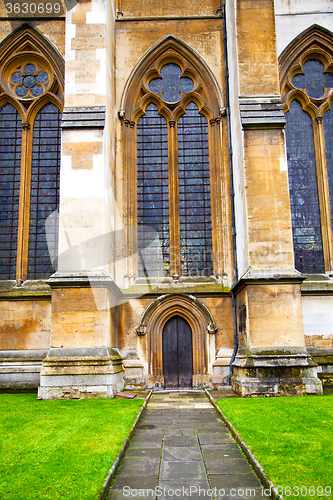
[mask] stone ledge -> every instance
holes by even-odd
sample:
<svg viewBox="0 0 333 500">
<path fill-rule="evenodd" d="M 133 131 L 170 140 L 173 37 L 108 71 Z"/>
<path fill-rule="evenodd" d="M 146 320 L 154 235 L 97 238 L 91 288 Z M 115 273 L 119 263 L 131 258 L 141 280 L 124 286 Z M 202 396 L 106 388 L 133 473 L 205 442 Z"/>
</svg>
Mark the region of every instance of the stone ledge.
<svg viewBox="0 0 333 500">
<path fill-rule="evenodd" d="M 116 362 L 110 358 L 106 360 L 105 359 L 95 360 L 79 359 L 75 360 L 67 358 L 68 359 L 60 359 L 56 359 L 50 363 L 46 360 L 43 361 L 43 367 L 41 373 L 44 376 L 58 376 L 70 374 L 71 375 L 107 375 L 123 371 L 122 362 L 121 360 L 117 360 Z"/>
<path fill-rule="evenodd" d="M 48 355 L 48 350 L 0 350 L 0 362 L 24 362 L 41 361 Z"/>
<path fill-rule="evenodd" d="M 104 128 L 105 124 L 105 120 L 106 110 L 105 106 L 93 106 L 89 107 L 65 107 L 63 111 L 62 120 L 62 128 Z"/>
<path fill-rule="evenodd" d="M 247 270 L 240 278 L 232 287 L 232 291 L 236 294 L 243 288 L 248 285 L 279 285 L 281 284 L 288 285 L 302 284 L 307 277 L 298 271 L 294 269 L 271 269 L 248 268 Z"/>
<path fill-rule="evenodd" d="M 46 281 L 38 280 L 26 280 L 21 286 L 17 286 L 16 280 L 6 280 L 4 281 L 0 281 L 0 300 L 31 300 L 35 299 L 42 300 L 51 300 L 51 289 Z"/>
<path fill-rule="evenodd" d="M 107 275 L 104 271 L 96 272 L 80 272 L 76 271 L 70 272 L 69 271 L 63 272 L 57 271 L 47 280 L 47 284 L 53 289 L 60 288 L 107 288 L 113 291 L 117 296 L 121 297 L 122 295 L 119 288 L 109 275 Z"/>
<path fill-rule="evenodd" d="M 333 365 L 333 349 L 328 347 L 327 348 L 309 347 L 307 349 L 308 352 L 311 356 L 314 361 L 319 365 Z"/>
<path fill-rule="evenodd" d="M 286 123 L 280 96 L 246 96 L 242 97 L 239 97 L 239 102 L 241 121 L 243 129 L 253 129 L 276 128 L 284 128 Z"/>
<path fill-rule="evenodd" d="M 113 358 L 117 357 L 122 358 L 117 348 L 99 347 L 74 347 L 70 348 L 56 347 L 51 347 L 47 353 L 47 358 L 78 358 L 76 357 L 83 358 L 87 357 L 99 359 L 102 357 L 109 357 Z"/>
<path fill-rule="evenodd" d="M 319 277 L 315 276 L 313 277 L 309 277 L 302 283 L 301 287 L 301 291 L 302 295 L 333 295 L 333 281 L 324 275 Z"/>
</svg>

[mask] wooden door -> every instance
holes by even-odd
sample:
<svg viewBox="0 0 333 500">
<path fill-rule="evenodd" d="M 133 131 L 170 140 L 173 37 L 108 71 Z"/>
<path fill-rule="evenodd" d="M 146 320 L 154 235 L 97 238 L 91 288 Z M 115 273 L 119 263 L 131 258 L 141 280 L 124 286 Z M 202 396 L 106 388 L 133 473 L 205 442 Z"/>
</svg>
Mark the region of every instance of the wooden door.
<svg viewBox="0 0 333 500">
<path fill-rule="evenodd" d="M 190 326 L 181 316 L 173 316 L 165 325 L 162 334 L 162 339 L 164 387 L 167 388 L 192 387 L 193 369 L 192 334 Z"/>
</svg>

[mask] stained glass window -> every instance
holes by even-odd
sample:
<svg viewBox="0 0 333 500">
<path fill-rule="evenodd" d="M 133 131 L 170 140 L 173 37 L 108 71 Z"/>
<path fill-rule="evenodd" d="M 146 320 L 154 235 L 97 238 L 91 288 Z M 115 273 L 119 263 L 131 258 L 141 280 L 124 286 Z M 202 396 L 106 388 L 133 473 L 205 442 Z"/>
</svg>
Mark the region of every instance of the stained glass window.
<svg viewBox="0 0 333 500">
<path fill-rule="evenodd" d="M 165 276 L 169 275 L 170 257 L 169 228 L 169 201 L 168 178 L 168 149 L 166 120 L 159 114 L 156 106 L 152 103 L 147 106 L 145 114 L 138 120 L 137 127 L 137 216 L 139 227 L 151 228 L 156 231 L 160 242 L 160 247 L 157 242 L 151 244 L 151 236 L 145 231 L 139 231 L 139 276 Z"/>
<path fill-rule="evenodd" d="M 7 104 L 0 109 L 0 279 L 15 279 L 16 269 L 17 242 L 18 226 L 19 200 L 20 172 L 21 157 L 22 123 L 19 114 L 12 105 Z"/>
<path fill-rule="evenodd" d="M 200 114 L 198 108 L 192 101 L 186 108 L 186 113 L 178 120 L 179 184 L 179 203 L 181 254 L 181 274 L 185 276 L 210 276 L 213 272 L 211 215 L 210 186 L 208 135 L 208 127 L 206 118 Z"/>
<path fill-rule="evenodd" d="M 295 99 L 290 106 L 290 111 L 286 113 L 286 137 L 289 181 L 293 236 L 296 269 L 304 273 L 321 273 L 325 271 L 324 266 L 323 251 L 318 192 L 314 141 L 312 119 L 309 114 L 303 111 L 301 104 Z"/>
<path fill-rule="evenodd" d="M 326 157 L 327 165 L 327 169 L 329 184 L 330 203 L 331 209 L 332 225 L 333 227 L 333 110 L 332 108 L 324 114 L 323 120 L 325 141 Z"/>
<path fill-rule="evenodd" d="M 165 114 L 170 116 L 166 121 L 158 112 L 156 105 L 152 103 L 147 106 L 145 114 L 137 122 L 137 159 L 138 223 L 143 227 L 154 227 L 160 236 L 162 250 L 158 252 L 151 247 L 146 249 L 146 269 L 139 263 L 139 276 L 194 276 L 211 276 L 213 272 L 212 239 L 208 129 L 207 119 L 200 113 L 197 105 L 190 101 L 180 118 L 175 104 L 194 89 L 195 82 L 177 63 L 167 63 L 161 68 L 160 77 L 148 81 L 149 90 L 157 94 L 162 107 L 169 109 Z M 139 246 L 144 247 L 144 235 L 139 234 Z M 171 252 L 170 245 L 171 240 L 175 246 Z M 151 240 L 150 234 L 146 239 Z"/>
<path fill-rule="evenodd" d="M 47 42 L 40 45 L 35 31 L 25 26 L 23 35 L 29 42 L 29 50 L 16 44 L 22 34 L 14 31 L 11 37 L 13 51 L 9 50 L 3 54 L 3 67 L 0 76 L 0 85 L 3 91 L 4 106 L 0 110 L 0 279 L 16 279 L 18 287 L 27 279 L 48 278 L 54 271 L 51 261 L 56 260 L 58 227 L 54 227 L 58 219 L 56 210 L 59 203 L 60 133 L 63 86 L 63 77 L 60 73 L 63 63 L 61 55 L 57 53 L 51 45 L 47 48 Z M 48 221 L 48 238 L 46 238 L 45 226 Z M 52 214 L 52 223 L 46 219 Z M 51 67 L 51 61 L 55 62 L 55 68 Z"/>
<path fill-rule="evenodd" d="M 57 246 L 58 236 L 56 229 L 53 234 L 49 232 L 46 237 L 45 222 L 48 216 L 58 208 L 59 202 L 60 151 L 61 139 L 61 130 L 60 126 L 61 114 L 57 107 L 51 103 L 44 106 L 37 115 L 34 122 L 33 133 L 32 171 L 31 178 L 31 195 L 29 241 L 28 274 L 29 279 L 45 278 L 54 272 L 50 258 L 49 249 Z M 48 249 L 47 238 L 49 243 Z"/>
<path fill-rule="evenodd" d="M 152 92 L 158 93 L 162 93 L 163 99 L 168 102 L 172 103 L 177 101 L 181 98 L 181 93 L 192 91 L 194 83 L 191 78 L 185 77 L 181 77 L 182 73 L 181 69 L 178 65 L 173 63 L 170 63 L 163 66 L 161 70 L 161 74 L 162 78 L 155 78 L 150 82 L 149 87 Z"/>
</svg>

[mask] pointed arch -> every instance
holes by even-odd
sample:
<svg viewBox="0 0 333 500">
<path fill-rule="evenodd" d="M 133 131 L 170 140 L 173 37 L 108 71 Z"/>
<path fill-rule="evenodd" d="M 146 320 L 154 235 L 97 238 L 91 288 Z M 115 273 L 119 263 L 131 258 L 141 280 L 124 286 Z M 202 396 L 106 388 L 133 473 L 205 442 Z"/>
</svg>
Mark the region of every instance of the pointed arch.
<svg viewBox="0 0 333 500">
<path fill-rule="evenodd" d="M 37 262 L 48 255 L 45 244 L 46 238 L 44 227 L 45 217 L 58 207 L 59 189 L 61 114 L 63 109 L 64 61 L 60 53 L 51 41 L 28 23 L 23 23 L 0 43 L 0 105 L 11 104 L 20 113 L 22 140 L 16 143 L 20 156 L 19 204 L 18 223 L 16 229 L 16 246 L 14 250 L 16 258 L 16 278 L 19 283 L 29 277 L 36 278 L 47 277 L 52 264 L 46 263 L 47 271 L 38 270 Z M 42 109 L 51 108 L 53 120 Z M 53 200 L 47 206 L 44 202 L 45 198 Z"/>
<path fill-rule="evenodd" d="M 141 179 L 147 174 L 147 193 L 153 189 L 157 199 L 164 201 L 160 203 L 151 203 L 151 209 L 162 221 L 158 226 L 165 228 L 165 199 L 168 186 L 170 248 L 175 249 L 170 254 L 170 263 L 165 260 L 160 275 L 210 276 L 221 273 L 222 257 L 226 247 L 223 241 L 231 235 L 222 227 L 228 227 L 228 223 L 222 219 L 229 209 L 225 208 L 229 201 L 226 193 L 222 193 L 223 185 L 220 177 L 225 173 L 221 152 L 223 120 L 220 111 L 223 106 L 222 94 L 216 79 L 206 63 L 189 45 L 173 35 L 167 35 L 148 50 L 134 67 L 126 83 L 122 95 L 119 114 L 124 145 L 123 151 L 124 181 L 127 187 L 122 190 L 125 194 L 123 198 L 124 208 L 130 226 L 144 223 L 138 217 L 142 202 L 138 206 L 138 191 L 144 188 L 138 184 L 138 170 L 139 156 L 143 149 L 147 158 L 140 162 L 145 166 L 140 172 Z M 166 119 L 167 127 L 165 131 L 168 160 L 168 178 L 164 177 L 164 185 L 156 178 L 161 178 L 158 165 L 165 160 L 153 153 L 147 125 L 146 131 L 140 129 L 141 119 L 150 103 L 157 106 L 158 114 Z M 202 120 L 191 122 L 192 138 L 187 146 L 191 151 L 185 161 L 193 166 L 191 174 L 179 177 L 179 152 L 184 145 L 178 126 L 190 103 L 195 103 Z M 196 244 L 200 247 L 196 255 L 188 255 L 189 266 L 184 266 L 181 254 L 186 253 L 181 238 L 181 225 L 185 224 L 188 235 L 197 234 Z M 188 216 L 181 221 L 180 207 L 187 201 L 182 199 L 179 186 L 179 182 L 188 183 L 189 188 L 185 190 L 188 201 Z M 127 274 L 138 276 L 138 266 L 137 258 L 127 262 Z M 196 261 L 197 257 L 206 261 L 209 253 L 209 265 L 199 266 Z M 202 215 L 204 205 L 208 211 L 199 224 L 198 211 Z M 165 238 L 161 239 L 161 249 L 165 247 Z M 211 202 L 205 204 L 203 197 L 210 198 Z M 142 140 L 147 142 L 146 147 L 141 146 Z M 156 157 L 156 162 L 147 156 Z M 144 196 L 147 205 L 148 196 Z M 204 162 L 206 168 L 201 168 Z M 193 165 L 200 164 L 200 168 Z M 141 269 L 139 275 L 143 277 Z"/>
<path fill-rule="evenodd" d="M 212 114 L 211 118 L 219 116 L 219 111 L 223 106 L 223 99 L 221 90 L 213 73 L 203 59 L 187 44 L 179 38 L 173 35 L 169 34 L 151 47 L 140 59 L 131 72 L 123 91 L 120 104 L 120 114 L 131 121 L 134 110 L 138 105 L 140 100 L 140 90 L 144 84 L 142 80 L 145 74 L 150 79 L 155 76 L 158 76 L 161 66 L 171 62 L 175 62 L 179 64 L 185 75 L 200 75 L 201 82 L 195 86 L 199 93 L 204 93 L 208 105 L 211 110 Z"/>
<path fill-rule="evenodd" d="M 178 315 L 185 319 L 189 324 L 191 328 L 193 336 L 193 373 L 195 378 L 206 373 L 208 360 L 208 346 L 209 342 L 208 335 L 216 333 L 217 329 L 214 319 L 208 307 L 197 298 L 192 295 L 184 294 L 167 294 L 157 298 L 148 306 L 141 319 L 140 324 L 136 330 L 139 335 L 147 335 L 150 356 L 149 365 L 149 375 L 160 377 L 163 375 L 162 357 L 162 333 L 166 322 L 174 316 Z"/>
<path fill-rule="evenodd" d="M 316 24 L 314 24 L 296 37 L 284 50 L 279 58 L 280 85 L 282 98 L 286 112 L 289 108 L 290 104 L 293 99 L 298 98 L 302 102 L 303 108 L 313 116 L 316 107 L 317 109 L 316 116 L 321 116 L 328 109 L 333 98 L 333 93 L 325 93 L 321 99 L 314 101 L 309 98 L 306 93 L 299 89 L 296 89 L 292 82 L 292 78 L 297 74 L 301 73 L 304 63 L 313 58 L 317 59 L 324 65 L 324 72 L 333 72 L 333 33 L 326 29 Z"/>
<path fill-rule="evenodd" d="M 43 67 L 48 77 L 47 85 L 43 85 L 43 95 L 46 91 L 54 96 L 62 106 L 64 98 L 64 60 L 59 52 L 49 40 L 36 29 L 27 23 L 24 23 L 5 38 L 0 44 L 0 73 L 1 77 L 0 84 L 2 95 L 11 96 L 19 102 L 20 102 L 22 110 L 28 110 L 30 105 L 36 102 L 38 95 L 33 99 L 28 100 L 25 96 L 21 97 L 15 93 L 11 80 L 11 75 L 16 68 L 27 61 L 30 61 Z"/>
<path fill-rule="evenodd" d="M 53 43 L 35 28 L 26 22 L 21 25 L 11 32 L 0 44 L 0 68 L 2 69 L 4 63 L 15 54 L 31 52 L 39 54 L 48 60 L 55 72 L 63 87 L 63 80 L 65 65 L 63 57 Z"/>
<path fill-rule="evenodd" d="M 325 122 L 329 121 L 328 112 L 332 107 L 333 93 L 333 33 L 316 24 L 299 34 L 285 49 L 279 59 L 281 97 L 286 115 L 286 141 L 294 242 L 295 268 L 304 273 L 317 273 L 333 270 L 333 237 L 332 224 L 333 202 L 333 165 L 330 155 L 326 156 L 325 143 L 329 137 L 330 127 L 325 129 Z"/>
<path fill-rule="evenodd" d="M 330 54 L 333 58 L 333 33 L 329 30 L 317 24 L 314 24 L 305 30 L 289 43 L 280 55 L 279 60 L 280 78 L 283 79 L 291 63 L 308 52 L 312 50 Z"/>
</svg>

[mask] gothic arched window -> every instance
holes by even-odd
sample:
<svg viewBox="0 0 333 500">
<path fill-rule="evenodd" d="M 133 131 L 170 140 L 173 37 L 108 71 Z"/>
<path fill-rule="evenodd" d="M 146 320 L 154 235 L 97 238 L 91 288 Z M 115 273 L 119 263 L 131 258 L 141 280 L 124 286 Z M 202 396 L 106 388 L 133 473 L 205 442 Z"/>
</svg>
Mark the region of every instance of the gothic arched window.
<svg viewBox="0 0 333 500">
<path fill-rule="evenodd" d="M 27 279 L 45 278 L 54 272 L 49 253 L 57 244 L 57 230 L 45 232 L 45 221 L 58 208 L 59 196 L 61 114 L 63 93 L 62 86 L 63 64 L 60 56 L 36 30 L 24 26 L 5 39 L 0 46 L 1 79 L 0 88 L 0 255 L 0 279 L 16 279 L 20 281 Z"/>
<path fill-rule="evenodd" d="M 333 95 L 333 51 L 332 41 L 328 43 L 328 33 L 316 27 L 307 32 L 303 40 L 299 41 L 281 56 L 282 83 L 281 87 L 286 119 L 286 141 L 293 237 L 296 269 L 306 274 L 321 273 L 332 270 L 333 258 L 332 220 L 333 208 L 333 142 L 332 123 L 333 113 L 330 108 Z"/>
<path fill-rule="evenodd" d="M 218 258 L 222 254 L 223 238 L 217 235 L 222 229 L 218 222 L 218 206 L 212 201 L 222 199 L 220 179 L 218 150 L 221 137 L 218 97 L 207 67 L 198 68 L 198 61 L 181 47 L 174 47 L 175 42 L 167 42 L 140 67 L 133 78 L 125 100 L 123 117 L 125 144 L 132 145 L 124 153 L 124 160 L 129 188 L 127 207 L 127 213 L 130 217 L 130 225 L 138 225 L 139 259 L 132 269 L 133 275 L 161 277 L 176 275 L 190 277 L 211 276 L 220 272 Z M 155 232 L 159 244 L 148 246 Z"/>
</svg>

